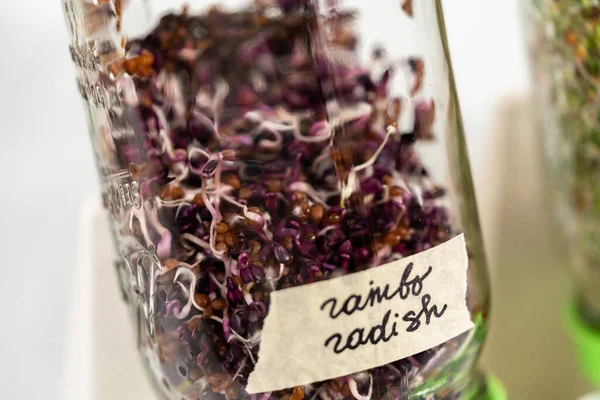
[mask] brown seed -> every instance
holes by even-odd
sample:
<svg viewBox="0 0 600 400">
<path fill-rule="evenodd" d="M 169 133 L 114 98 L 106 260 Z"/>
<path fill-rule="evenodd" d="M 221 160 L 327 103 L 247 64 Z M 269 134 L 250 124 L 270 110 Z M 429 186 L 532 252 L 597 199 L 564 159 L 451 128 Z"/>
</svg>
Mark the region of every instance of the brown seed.
<svg viewBox="0 0 600 400">
<path fill-rule="evenodd" d="M 283 238 L 282 243 L 284 247 L 291 251 L 293 247 L 293 238 L 288 236 L 287 236 Z"/>
<path fill-rule="evenodd" d="M 398 245 L 402 239 L 402 237 L 397 233 L 393 231 L 389 232 L 385 235 L 384 242 L 387 244 L 393 247 Z"/>
<path fill-rule="evenodd" d="M 316 234 L 312 233 L 307 233 L 301 237 L 301 242 L 314 242 L 316 239 Z"/>
<path fill-rule="evenodd" d="M 192 202 L 196 205 L 200 207 L 204 207 L 205 206 L 204 199 L 203 199 L 201 194 L 196 194 L 194 197 Z"/>
<path fill-rule="evenodd" d="M 232 279 L 236 285 L 236 286 L 240 287 L 244 285 L 244 281 L 238 276 L 234 276 Z"/>
<path fill-rule="evenodd" d="M 185 197 L 185 193 L 183 189 L 180 187 L 175 185 L 173 186 L 172 186 L 169 193 L 172 200 L 177 200 Z"/>
<path fill-rule="evenodd" d="M 217 384 L 221 382 L 227 378 L 227 376 L 225 373 L 221 372 L 217 372 L 208 376 L 207 381 L 212 385 Z"/>
<path fill-rule="evenodd" d="M 164 200 L 170 200 L 170 189 L 168 186 L 164 186 L 160 189 L 159 193 L 159 197 Z"/>
<path fill-rule="evenodd" d="M 253 213 L 260 215 L 262 214 L 262 210 L 261 212 L 260 208 L 253 206 L 254 207 L 249 207 L 249 209 L 248 210 Z"/>
<path fill-rule="evenodd" d="M 213 307 L 209 306 L 205 308 L 202 314 L 202 318 L 207 319 L 213 316 L 214 313 L 212 308 Z"/>
<path fill-rule="evenodd" d="M 292 400 L 301 400 L 304 398 L 305 394 L 304 390 L 302 386 L 296 386 L 298 387 L 294 387 L 293 391 L 292 396 L 291 395 Z"/>
<path fill-rule="evenodd" d="M 328 215 L 325 221 L 325 226 L 339 224 L 341 220 L 341 218 L 340 214 L 334 213 L 332 213 Z"/>
<path fill-rule="evenodd" d="M 238 190 L 241 186 L 241 182 L 238 176 L 233 174 L 228 174 L 224 179 L 225 184 L 231 186 L 234 190 Z"/>
<path fill-rule="evenodd" d="M 132 163 L 129 166 L 129 172 L 131 176 L 134 180 L 138 180 L 140 176 L 140 174 L 142 170 L 142 166 L 138 164 Z"/>
<path fill-rule="evenodd" d="M 301 222 L 303 222 L 307 220 L 309 215 L 310 215 L 310 207 L 309 202 L 305 201 L 304 202 L 295 204 L 292 209 L 291 212 L 292 216 L 296 219 Z"/>
<path fill-rule="evenodd" d="M 225 390 L 225 394 L 228 400 L 233 400 L 238 398 L 239 392 L 239 386 L 234 384 L 230 384 Z"/>
<path fill-rule="evenodd" d="M 228 349 L 226 345 L 224 344 L 222 344 L 217 347 L 217 352 L 220 357 L 225 357 L 226 354 Z M 224 382 L 226 383 L 231 382 L 231 381 L 229 377 L 228 376 Z"/>
<path fill-rule="evenodd" d="M 261 246 L 260 242 L 253 240 L 252 239 L 249 243 L 251 247 L 250 248 L 250 257 L 255 257 L 259 254 L 261 247 Z"/>
<path fill-rule="evenodd" d="M 401 188 L 397 186 L 393 186 L 392 188 L 391 186 L 389 193 L 391 197 L 402 197 L 404 194 L 404 190 Z"/>
<path fill-rule="evenodd" d="M 195 302 L 200 306 L 200 307 L 205 308 L 211 304 L 210 298 L 207 295 L 203 294 L 195 294 L 194 297 Z"/>
<path fill-rule="evenodd" d="M 318 223 L 322 218 L 324 214 L 324 207 L 319 204 L 315 204 L 311 206 L 310 211 L 310 215 L 313 222 Z"/>
<path fill-rule="evenodd" d="M 237 153 L 236 150 L 230 149 L 225 149 L 220 152 L 221 156 L 226 159 L 234 159 L 237 157 Z M 185 30 L 185 27 L 184 28 Z"/>
<path fill-rule="evenodd" d="M 267 188 L 268 192 L 279 192 L 281 191 L 282 183 L 280 180 L 269 180 L 267 183 Z"/>
<path fill-rule="evenodd" d="M 253 297 L 254 301 L 264 301 L 265 299 L 265 292 L 260 292 L 262 291 L 255 290 L 252 294 L 252 299 Z"/>
<path fill-rule="evenodd" d="M 198 328 L 198 324 L 199 320 L 197 319 L 193 321 L 192 321 L 187 324 L 187 328 L 189 332 L 193 332 Z"/>
<path fill-rule="evenodd" d="M 190 380 L 195 381 L 196 381 L 204 377 L 204 374 L 200 368 L 196 368 L 192 370 L 191 370 L 189 374 L 189 376 Z"/>
<path fill-rule="evenodd" d="M 222 243 L 217 243 L 215 246 L 216 251 L 220 253 L 224 253 L 228 251 L 227 245 L 225 243 L 221 242 Z"/>
<path fill-rule="evenodd" d="M 167 258 L 167 259 L 163 261 L 163 265 L 168 269 L 171 269 L 175 267 L 179 264 L 179 261 L 173 258 Z"/>
<path fill-rule="evenodd" d="M 219 234 L 225 233 L 229 231 L 229 226 L 225 223 L 224 223 L 220 222 L 222 223 L 218 223 L 215 228 L 215 231 Z"/>
<path fill-rule="evenodd" d="M 225 299 L 221 298 L 217 298 L 212 301 L 211 306 L 214 310 L 221 311 L 227 308 L 227 302 Z"/>
<path fill-rule="evenodd" d="M 227 232 L 229 233 L 224 234 L 224 243 L 230 248 L 236 247 L 237 245 L 237 238 L 231 232 Z"/>
<path fill-rule="evenodd" d="M 339 393 L 341 390 L 341 385 L 336 381 L 338 380 L 330 380 L 328 383 L 330 387 L 334 392 Z"/>
<path fill-rule="evenodd" d="M 384 183 L 386 185 L 390 185 L 392 182 L 393 181 L 391 176 L 389 175 L 384 175 L 382 178 L 382 183 Z"/>
<path fill-rule="evenodd" d="M 347 382 L 345 382 L 342 387 L 340 391 L 341 394 L 346 397 L 351 397 L 352 395 L 352 393 Z"/>
<path fill-rule="evenodd" d="M 302 191 L 294 191 L 292 195 L 292 201 L 295 202 L 303 202 L 305 199 L 306 201 L 306 193 Z"/>
<path fill-rule="evenodd" d="M 407 239 L 409 236 L 409 231 L 408 229 L 404 227 L 401 227 L 397 229 L 396 232 L 401 238 L 402 239 Z"/>
<path fill-rule="evenodd" d="M 244 187 L 242 187 L 239 191 L 238 196 L 240 199 L 247 200 L 252 196 L 252 190 L 248 188 Z"/>
</svg>

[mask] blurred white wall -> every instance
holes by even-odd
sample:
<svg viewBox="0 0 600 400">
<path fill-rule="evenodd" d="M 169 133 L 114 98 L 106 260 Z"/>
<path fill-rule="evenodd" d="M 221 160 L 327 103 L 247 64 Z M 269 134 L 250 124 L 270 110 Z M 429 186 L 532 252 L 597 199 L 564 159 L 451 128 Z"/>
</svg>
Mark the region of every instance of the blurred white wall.
<svg viewBox="0 0 600 400">
<path fill-rule="evenodd" d="M 0 52 L 2 59 L 0 67 L 0 165 L 5 181 L 0 187 L 0 249 L 3 255 L 0 288 L 4 301 L 0 334 L 0 399 L 57 399 L 62 366 L 65 326 L 78 245 L 78 211 L 84 199 L 97 194 L 97 183 L 82 105 L 76 88 L 60 1 L 35 0 L 23 1 L 0 1 Z M 467 132 L 472 164 L 484 225 L 493 211 L 491 201 L 497 193 L 487 168 L 489 155 L 493 154 L 492 137 L 496 124 L 495 112 L 506 97 L 527 90 L 527 77 L 517 10 L 517 0 L 445 0 L 451 48 Z"/>
</svg>

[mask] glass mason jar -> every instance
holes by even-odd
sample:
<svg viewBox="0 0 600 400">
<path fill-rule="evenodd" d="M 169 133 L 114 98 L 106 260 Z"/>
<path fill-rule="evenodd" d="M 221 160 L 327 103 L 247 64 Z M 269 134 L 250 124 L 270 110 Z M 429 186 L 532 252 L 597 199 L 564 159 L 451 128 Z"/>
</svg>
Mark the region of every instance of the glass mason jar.
<svg viewBox="0 0 600 400">
<path fill-rule="evenodd" d="M 600 329 L 600 30 L 600 5 L 597 1 L 577 0 L 535 0 L 528 6 L 527 15 L 532 20 L 530 34 L 533 65 L 535 71 L 537 95 L 544 111 L 542 119 L 552 173 L 560 192 L 561 221 L 566 228 L 574 248 L 573 259 L 581 312 L 590 323 Z"/>
<path fill-rule="evenodd" d="M 525 3 L 529 43 L 535 80 L 535 89 L 540 111 L 540 125 L 543 129 L 543 135 L 550 174 L 554 184 L 559 219 L 571 248 L 570 261 L 573 268 L 575 287 L 575 304 L 568 314 L 567 324 L 578 346 L 584 368 L 593 379 L 600 385 L 600 27 L 600 2 L 593 0 L 532 0 Z"/>
<path fill-rule="evenodd" d="M 441 4 L 434 0 L 416 2 L 344 0 L 277 0 L 190 2 L 171 0 L 63 0 L 72 37 L 72 53 L 90 122 L 91 138 L 120 259 L 117 264 L 121 287 L 137 324 L 139 348 L 158 388 L 167 399 L 265 398 L 485 399 L 487 388 L 475 365 L 486 333 L 489 285 L 461 118 L 449 58 Z M 418 303 L 418 309 L 375 317 L 378 307 L 400 299 L 399 306 Z M 318 300 L 321 295 L 334 296 L 364 284 L 372 286 L 368 294 Z M 371 326 L 344 331 L 351 318 Z M 322 342 L 323 326 L 341 330 Z M 374 276 L 396 282 L 375 287 Z M 360 354 L 347 363 L 337 362 L 353 351 Z M 261 364 L 268 373 L 258 376 Z"/>
</svg>

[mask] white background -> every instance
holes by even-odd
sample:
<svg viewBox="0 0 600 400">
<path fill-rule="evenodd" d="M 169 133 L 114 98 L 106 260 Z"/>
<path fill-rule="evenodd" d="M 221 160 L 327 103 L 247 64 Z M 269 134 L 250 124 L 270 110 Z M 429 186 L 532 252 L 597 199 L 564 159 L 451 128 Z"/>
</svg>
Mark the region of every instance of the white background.
<svg viewBox="0 0 600 400">
<path fill-rule="evenodd" d="M 60 1 L 36 0 L 2 0 L 0 4 L 0 52 L 2 59 L 0 66 L 0 164 L 4 182 L 0 186 L 0 248 L 2 256 L 2 273 L 0 281 L 0 295 L 3 299 L 0 327 L 0 397 L 7 399 L 58 399 L 65 342 L 64 338 L 78 243 L 78 210 L 84 200 L 98 192 L 97 183 L 82 105 L 74 83 L 74 73 L 67 48 L 68 42 Z M 471 158 L 478 194 L 485 199 L 491 183 L 486 180 L 486 160 L 493 150 L 491 144 L 496 122 L 495 111 L 509 95 L 527 91 L 527 71 L 520 28 L 517 0 L 447 0 L 446 9 L 451 47 L 467 132 Z"/>
</svg>

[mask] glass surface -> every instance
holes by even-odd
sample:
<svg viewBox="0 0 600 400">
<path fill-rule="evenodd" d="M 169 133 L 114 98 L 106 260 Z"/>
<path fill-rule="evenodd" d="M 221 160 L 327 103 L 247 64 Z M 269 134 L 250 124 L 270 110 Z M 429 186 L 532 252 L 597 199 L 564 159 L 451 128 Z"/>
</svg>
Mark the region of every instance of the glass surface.
<svg viewBox="0 0 600 400">
<path fill-rule="evenodd" d="M 531 53 L 536 81 L 536 89 L 541 111 L 541 118 L 549 168 L 558 195 L 556 201 L 560 221 L 572 246 L 572 262 L 581 311 L 590 324 L 600 327 L 600 67 L 600 6 L 597 2 L 584 0 L 533 0 L 526 3 Z"/>
<path fill-rule="evenodd" d="M 356 0 L 336 1 L 274 0 L 193 2 L 154 0 L 104 1 L 64 0 L 64 6 L 72 34 L 72 52 L 89 117 L 92 142 L 117 247 L 123 258 L 116 264 L 122 289 L 138 328 L 139 348 L 160 392 L 172 399 L 247 398 L 259 399 L 364 398 L 369 391 L 377 399 L 485 399 L 485 387 L 475 366 L 486 331 L 488 312 L 488 282 L 476 206 L 439 1 Z M 257 396 L 249 396 L 244 389 L 260 348 L 260 331 L 269 307 L 269 293 L 375 267 L 434 247 L 464 232 L 469 254 L 467 303 L 475 328 L 441 345 L 402 360 L 354 375 Z"/>
</svg>

